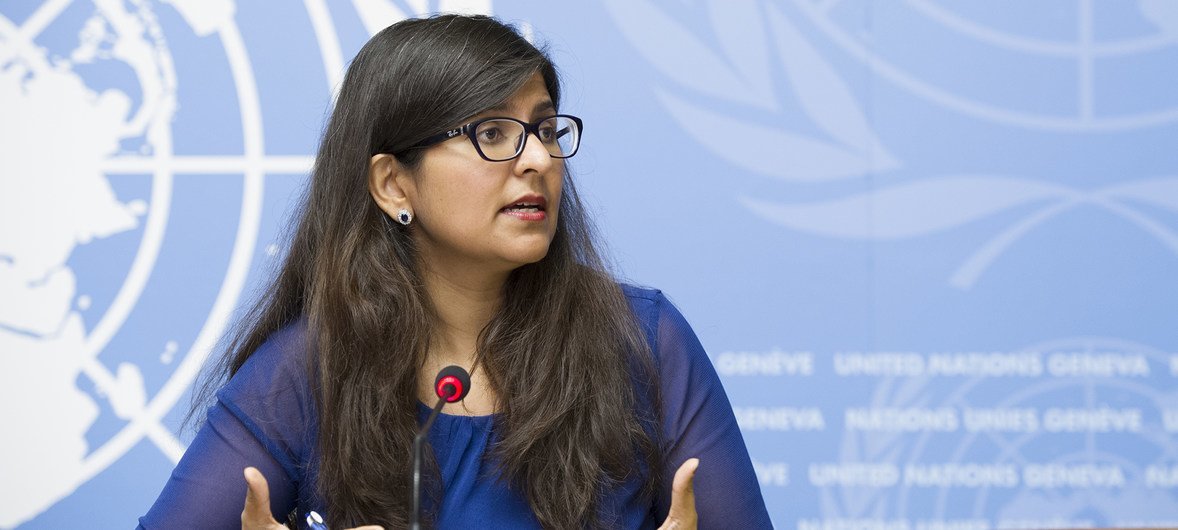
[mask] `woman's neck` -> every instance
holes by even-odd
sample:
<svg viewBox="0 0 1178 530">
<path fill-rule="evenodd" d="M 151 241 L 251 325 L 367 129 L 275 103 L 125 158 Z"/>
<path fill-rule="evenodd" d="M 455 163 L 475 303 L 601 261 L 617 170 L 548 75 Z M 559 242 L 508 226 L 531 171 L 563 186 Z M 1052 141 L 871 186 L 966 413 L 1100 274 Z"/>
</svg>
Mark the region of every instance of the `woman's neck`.
<svg viewBox="0 0 1178 530">
<path fill-rule="evenodd" d="M 488 273 L 484 271 L 459 271 L 436 267 L 423 267 L 424 285 L 432 303 L 438 319 L 435 338 L 436 342 L 430 356 L 437 356 L 436 361 L 462 365 L 469 368 L 473 359 L 479 334 L 490 320 L 502 301 L 503 289 L 508 273 Z"/>
</svg>

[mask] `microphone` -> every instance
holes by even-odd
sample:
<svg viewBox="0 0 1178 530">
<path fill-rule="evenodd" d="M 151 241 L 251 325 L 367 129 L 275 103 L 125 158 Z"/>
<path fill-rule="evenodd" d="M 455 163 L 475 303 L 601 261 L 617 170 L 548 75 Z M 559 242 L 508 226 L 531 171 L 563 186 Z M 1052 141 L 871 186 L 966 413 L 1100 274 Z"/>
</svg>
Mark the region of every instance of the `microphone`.
<svg viewBox="0 0 1178 530">
<path fill-rule="evenodd" d="M 449 403 L 453 403 L 462 400 L 469 393 L 470 383 L 470 375 L 466 370 L 459 366 L 455 365 L 444 367 L 437 375 L 435 381 L 435 391 L 437 396 L 441 399 Z M 440 406 L 435 408 L 440 410 Z"/>
<path fill-rule="evenodd" d="M 445 403 L 452 403 L 462 400 L 469 393 L 470 385 L 470 374 L 460 366 L 452 365 L 444 368 L 437 374 L 434 387 L 438 399 L 426 421 L 415 435 L 413 450 L 412 503 L 410 530 L 420 530 L 421 463 L 422 459 L 422 448 L 426 440 L 427 435 L 434 421 Z"/>
</svg>

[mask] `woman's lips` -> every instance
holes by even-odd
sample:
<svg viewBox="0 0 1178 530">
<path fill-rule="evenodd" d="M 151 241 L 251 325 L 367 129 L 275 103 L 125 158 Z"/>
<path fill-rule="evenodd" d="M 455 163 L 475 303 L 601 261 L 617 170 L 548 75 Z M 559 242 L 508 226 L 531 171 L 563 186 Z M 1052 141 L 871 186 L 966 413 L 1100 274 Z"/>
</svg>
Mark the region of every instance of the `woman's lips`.
<svg viewBox="0 0 1178 530">
<path fill-rule="evenodd" d="M 512 205 L 502 209 L 500 212 L 509 216 L 525 221 L 544 221 L 547 217 L 546 212 L 541 208 L 535 205 Z"/>
<path fill-rule="evenodd" d="M 517 199 L 507 206 L 501 209 L 499 212 L 524 221 L 542 221 L 547 218 L 546 211 L 547 201 L 543 196 L 534 194 L 528 194 Z"/>
</svg>

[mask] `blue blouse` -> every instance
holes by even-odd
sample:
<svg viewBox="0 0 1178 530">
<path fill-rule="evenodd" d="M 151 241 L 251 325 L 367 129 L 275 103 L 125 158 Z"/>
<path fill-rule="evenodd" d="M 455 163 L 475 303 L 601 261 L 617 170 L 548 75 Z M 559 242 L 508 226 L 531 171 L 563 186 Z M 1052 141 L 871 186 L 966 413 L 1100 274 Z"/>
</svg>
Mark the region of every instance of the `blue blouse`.
<svg viewBox="0 0 1178 530">
<path fill-rule="evenodd" d="M 218 400 L 149 512 L 139 520 L 140 528 L 239 528 L 246 487 L 241 471 L 247 466 L 259 468 L 269 483 L 272 513 L 281 522 L 294 509 L 301 517 L 312 509 L 324 514 L 328 509 L 315 491 L 317 423 L 314 402 L 302 363 L 305 331 L 301 324 L 279 331 L 256 351 L 218 394 Z M 658 528 L 668 513 L 673 474 L 687 458 L 700 458 L 694 482 L 699 528 L 772 528 L 747 450 L 722 385 L 698 339 L 678 310 L 658 291 L 625 286 L 624 291 L 654 353 L 664 402 L 663 439 L 669 443 L 662 472 L 666 491 L 652 502 L 641 503 L 638 478 L 613 489 L 602 502 L 603 520 L 618 528 Z M 439 415 L 428 437 L 442 475 L 443 497 L 437 516 L 437 528 L 539 528 L 525 499 L 498 480 L 488 479 L 496 464 L 485 457 L 492 442 L 495 416 Z M 424 420 L 430 409 L 419 403 L 419 422 Z"/>
</svg>

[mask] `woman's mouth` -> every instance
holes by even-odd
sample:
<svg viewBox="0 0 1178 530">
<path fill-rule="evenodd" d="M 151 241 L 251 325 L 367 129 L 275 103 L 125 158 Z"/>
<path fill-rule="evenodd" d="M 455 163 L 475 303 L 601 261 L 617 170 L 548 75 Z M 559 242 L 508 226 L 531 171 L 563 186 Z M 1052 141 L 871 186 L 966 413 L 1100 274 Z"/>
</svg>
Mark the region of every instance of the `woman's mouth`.
<svg viewBox="0 0 1178 530">
<path fill-rule="evenodd" d="M 542 204 L 535 203 L 515 203 L 501 209 L 501 213 L 526 221 L 541 221 L 546 219 L 546 212 Z"/>
<path fill-rule="evenodd" d="M 535 195 L 526 195 L 501 209 L 500 212 L 515 218 L 525 221 L 542 221 L 547 218 L 546 211 L 547 201 L 543 196 Z"/>
</svg>

